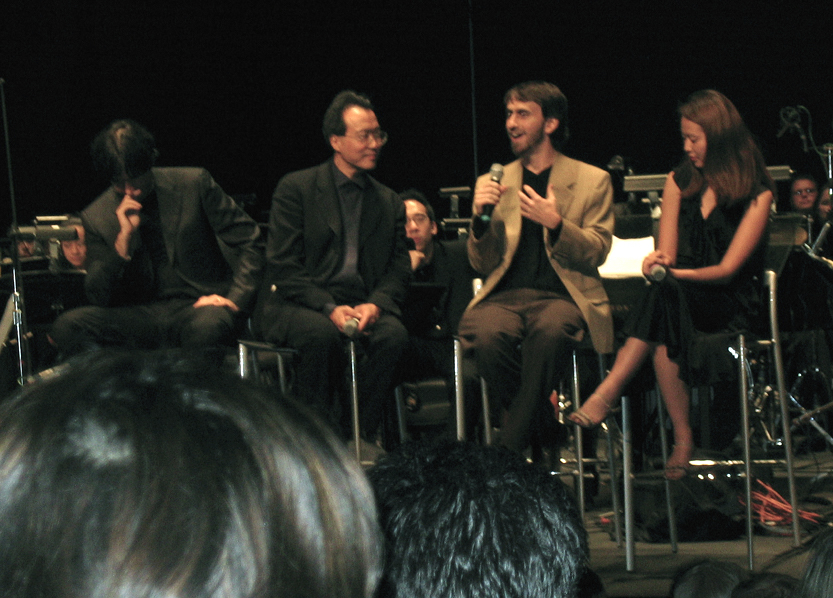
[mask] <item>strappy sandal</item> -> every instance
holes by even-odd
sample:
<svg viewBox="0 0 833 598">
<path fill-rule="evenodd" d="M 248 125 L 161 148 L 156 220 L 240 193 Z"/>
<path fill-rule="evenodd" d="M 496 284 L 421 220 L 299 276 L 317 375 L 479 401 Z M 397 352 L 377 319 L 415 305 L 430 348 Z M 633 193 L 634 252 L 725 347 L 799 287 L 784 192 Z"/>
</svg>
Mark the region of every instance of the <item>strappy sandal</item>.
<svg viewBox="0 0 833 598">
<path fill-rule="evenodd" d="M 613 405 L 613 401 L 607 401 L 597 393 L 593 393 L 581 408 L 577 409 L 567 416 L 567 419 L 574 424 L 585 429 L 592 429 L 598 427 L 607 417 L 611 410 Z M 597 420 L 590 416 L 584 407 L 591 403 L 593 397 L 598 397 L 605 408 L 604 413 L 601 418 Z"/>
<path fill-rule="evenodd" d="M 684 463 L 686 464 L 672 465 L 665 464 L 664 475 L 666 479 L 673 481 L 682 479 L 688 475 L 691 467 L 689 462 L 690 458 Z M 674 444 L 674 450 L 681 448 L 692 449 L 693 452 L 694 445 L 680 445 Z M 673 451 L 669 462 L 673 459 Z"/>
</svg>

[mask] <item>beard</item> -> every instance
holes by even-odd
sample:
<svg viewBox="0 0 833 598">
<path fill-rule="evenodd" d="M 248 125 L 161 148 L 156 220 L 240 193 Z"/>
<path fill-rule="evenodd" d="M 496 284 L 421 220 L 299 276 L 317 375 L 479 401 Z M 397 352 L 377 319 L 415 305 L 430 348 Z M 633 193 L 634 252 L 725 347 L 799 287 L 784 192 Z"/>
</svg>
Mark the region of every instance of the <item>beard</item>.
<svg viewBox="0 0 833 598">
<path fill-rule="evenodd" d="M 529 154 L 543 143 L 546 134 L 542 126 L 540 129 L 532 131 L 526 131 L 524 136 L 518 140 L 514 140 L 510 138 L 511 149 L 514 155 L 519 158 L 525 155 Z"/>
</svg>

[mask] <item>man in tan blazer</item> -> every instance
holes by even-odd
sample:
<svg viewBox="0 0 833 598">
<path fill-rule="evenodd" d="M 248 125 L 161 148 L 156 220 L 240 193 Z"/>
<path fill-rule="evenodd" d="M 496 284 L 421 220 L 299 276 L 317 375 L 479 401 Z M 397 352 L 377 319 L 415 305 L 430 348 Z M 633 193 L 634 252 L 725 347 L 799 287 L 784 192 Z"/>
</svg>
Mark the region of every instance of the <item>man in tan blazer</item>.
<svg viewBox="0 0 833 598">
<path fill-rule="evenodd" d="M 505 167 L 503 176 L 483 175 L 477 181 L 474 194 L 472 230 L 468 244 L 470 263 L 486 280 L 470 304 L 459 326 L 466 353 L 474 359 L 489 388 L 491 398 L 508 411 L 502 427 L 501 443 L 521 452 L 528 442 L 530 424 L 563 373 L 572 347 L 589 335 L 596 350 L 605 354 L 613 350 L 613 335 L 610 308 L 597 268 L 604 262 L 610 249 L 614 222 L 612 208 L 613 190 L 607 172 L 563 155 L 560 151 L 567 137 L 567 99 L 552 83 L 528 82 L 515 86 L 505 94 L 506 126 L 512 151 L 518 159 Z"/>
</svg>

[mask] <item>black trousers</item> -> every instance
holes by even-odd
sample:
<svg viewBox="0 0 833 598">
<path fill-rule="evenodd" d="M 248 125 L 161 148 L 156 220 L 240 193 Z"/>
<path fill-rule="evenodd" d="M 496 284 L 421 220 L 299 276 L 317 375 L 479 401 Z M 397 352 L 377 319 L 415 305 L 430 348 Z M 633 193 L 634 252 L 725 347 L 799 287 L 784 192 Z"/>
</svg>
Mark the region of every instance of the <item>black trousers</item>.
<svg viewBox="0 0 833 598">
<path fill-rule="evenodd" d="M 233 344 L 242 329 L 244 317 L 226 307 L 216 306 L 193 307 L 194 298 L 177 298 L 137 306 L 109 307 L 85 306 L 64 312 L 55 320 L 50 335 L 62 357 L 68 357 L 90 348 L 106 346 L 119 346 L 131 348 L 150 349 L 179 347 L 190 350 L 204 350 Z"/>
<path fill-rule="evenodd" d="M 347 406 L 348 395 L 344 384 L 347 359 L 345 350 L 346 338 L 325 315 L 305 307 L 289 303 L 283 303 L 267 308 L 257 326 L 267 342 L 296 349 L 299 353 L 295 367 L 294 394 L 344 432 L 344 414 L 349 413 Z M 367 439 L 373 438 L 378 430 L 386 405 L 392 405 L 394 381 L 399 363 L 408 340 L 407 330 L 396 316 L 383 313 L 367 334 L 359 337 L 356 342 L 358 356 L 357 377 L 360 405 L 359 414 L 362 433 Z"/>
</svg>

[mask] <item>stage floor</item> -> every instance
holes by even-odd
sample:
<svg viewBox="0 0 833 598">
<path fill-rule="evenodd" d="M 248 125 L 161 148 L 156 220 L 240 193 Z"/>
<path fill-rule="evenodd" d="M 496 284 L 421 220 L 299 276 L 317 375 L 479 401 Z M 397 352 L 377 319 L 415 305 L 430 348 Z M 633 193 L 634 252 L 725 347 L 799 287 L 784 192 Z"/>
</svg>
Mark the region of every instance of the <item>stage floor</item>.
<svg viewBox="0 0 833 598">
<path fill-rule="evenodd" d="M 679 542 L 677 552 L 673 554 L 669 543 L 638 541 L 635 547 L 634 572 L 626 571 L 626 553 L 624 543 L 617 545 L 612 533 L 609 479 L 603 477 L 593 505 L 588 507 L 586 519 L 590 543 L 591 568 L 599 575 L 609 598 L 668 596 L 671 582 L 676 572 L 688 564 L 705 559 L 717 559 L 733 562 L 746 569 L 748 565 L 747 541 L 745 534 L 736 539 L 721 541 Z M 809 546 L 818 532 L 832 525 L 833 499 L 833 454 L 822 447 L 821 451 L 802 454 L 796 461 L 796 475 L 800 508 L 821 514 L 819 525 L 803 524 L 800 546 L 795 547 L 791 527 L 779 528 L 775 534 L 756 533 L 753 541 L 754 571 L 778 572 L 800 577 L 809 556 Z M 697 474 L 690 474 L 691 480 L 673 483 L 676 495 L 685 509 L 693 501 L 720 505 L 721 498 L 713 493 L 713 484 L 698 480 Z M 664 504 L 663 483 L 658 476 L 649 476 L 648 480 L 637 480 L 637 503 L 642 510 L 656 497 L 660 505 Z M 785 475 L 773 467 L 768 482 L 783 496 L 788 496 Z M 708 476 L 709 470 L 698 470 Z"/>
</svg>

